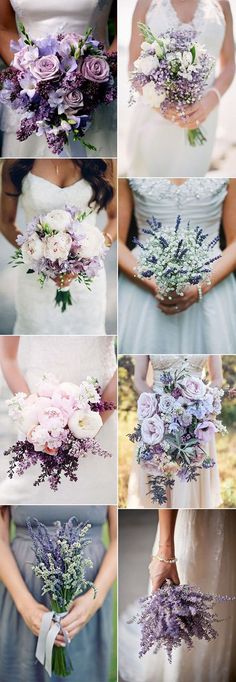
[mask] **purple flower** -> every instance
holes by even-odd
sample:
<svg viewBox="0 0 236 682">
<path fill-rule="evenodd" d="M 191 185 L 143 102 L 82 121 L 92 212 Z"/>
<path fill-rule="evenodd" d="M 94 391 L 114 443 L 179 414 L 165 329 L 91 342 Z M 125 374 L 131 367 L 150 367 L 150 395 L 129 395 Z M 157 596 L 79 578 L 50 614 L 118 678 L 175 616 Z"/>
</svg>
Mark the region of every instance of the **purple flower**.
<svg viewBox="0 0 236 682">
<path fill-rule="evenodd" d="M 64 100 L 65 108 L 67 112 L 67 115 L 70 115 L 70 111 L 73 115 L 79 108 L 83 107 L 83 93 L 78 89 L 74 89 L 65 95 Z"/>
<path fill-rule="evenodd" d="M 212 439 L 217 429 L 216 428 L 213 422 L 207 421 L 203 421 L 202 423 L 198 424 L 198 425 L 195 430 L 195 436 L 200 440 L 198 441 L 208 442 Z"/>
<path fill-rule="evenodd" d="M 60 64 L 59 60 L 58 60 L 57 56 L 53 55 L 49 55 L 40 58 L 30 65 L 31 72 L 35 78 L 39 81 L 47 81 L 53 79 L 57 74 L 59 70 Z"/>
<path fill-rule="evenodd" d="M 109 80 L 110 70 L 108 62 L 104 58 L 89 56 L 83 60 L 81 67 L 81 72 L 83 76 L 87 79 L 97 83 L 102 83 Z"/>
<path fill-rule="evenodd" d="M 28 69 L 32 62 L 36 61 L 38 59 L 39 55 L 39 51 L 37 47 L 35 46 L 25 46 L 19 51 L 15 53 L 14 58 L 12 63 L 14 67 L 18 70 L 23 71 Z"/>
</svg>

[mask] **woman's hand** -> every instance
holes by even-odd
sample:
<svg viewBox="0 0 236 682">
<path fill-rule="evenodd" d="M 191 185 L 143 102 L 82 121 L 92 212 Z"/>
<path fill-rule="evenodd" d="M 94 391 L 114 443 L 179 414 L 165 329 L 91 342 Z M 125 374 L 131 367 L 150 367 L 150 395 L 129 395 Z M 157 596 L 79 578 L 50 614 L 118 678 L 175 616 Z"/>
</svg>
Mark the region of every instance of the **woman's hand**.
<svg viewBox="0 0 236 682">
<path fill-rule="evenodd" d="M 98 601 L 97 596 L 94 600 L 94 591 L 91 589 L 83 595 L 74 600 L 69 613 L 61 622 L 62 627 L 67 633 L 69 640 L 72 640 L 88 622 L 93 616 L 96 612 L 100 606 L 100 602 Z M 62 635 L 57 636 L 57 643 L 63 643 L 64 639 Z"/>
<path fill-rule="evenodd" d="M 199 298 L 198 290 L 196 285 L 193 285 L 186 288 L 182 297 L 174 292 L 171 295 L 171 299 L 167 297 L 162 297 L 158 292 L 156 296 L 158 302 L 158 306 L 163 313 L 167 315 L 174 315 L 182 312 L 186 310 L 195 303 L 198 302 Z"/>
<path fill-rule="evenodd" d="M 57 286 L 57 287 L 62 288 L 70 286 L 71 282 L 77 277 L 77 274 L 74 274 L 70 273 L 72 274 L 67 274 L 60 276 L 55 277 L 53 281 L 54 281 Z"/>
<path fill-rule="evenodd" d="M 171 107 L 162 115 L 166 118 L 180 127 L 188 130 L 195 129 L 205 122 L 209 115 L 214 109 L 218 103 L 218 99 L 216 95 L 213 91 L 210 91 L 204 95 L 200 101 L 190 106 L 184 106 L 180 112 L 173 107 Z"/>
<path fill-rule="evenodd" d="M 19 610 L 23 619 L 25 623 L 32 633 L 38 637 L 39 635 L 43 615 L 49 611 L 44 605 L 39 603 L 32 597 L 32 598 L 27 599 Z"/>
<path fill-rule="evenodd" d="M 161 588 L 161 587 L 165 582 L 167 580 L 171 580 L 175 585 L 179 585 L 180 582 L 175 562 L 171 564 L 158 561 L 157 557 L 153 557 L 151 562 L 149 566 L 149 572 L 152 584 L 152 588 L 153 592 Z"/>
</svg>

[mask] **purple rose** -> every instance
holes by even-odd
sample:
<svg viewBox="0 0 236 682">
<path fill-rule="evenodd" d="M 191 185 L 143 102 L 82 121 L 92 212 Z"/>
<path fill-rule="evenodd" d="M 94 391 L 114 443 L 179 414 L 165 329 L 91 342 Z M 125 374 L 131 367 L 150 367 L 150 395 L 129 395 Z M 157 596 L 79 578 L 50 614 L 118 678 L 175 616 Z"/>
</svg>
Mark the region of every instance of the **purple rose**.
<svg viewBox="0 0 236 682">
<path fill-rule="evenodd" d="M 149 393 L 144 392 L 140 396 L 137 403 L 138 413 L 138 417 L 141 421 L 145 418 L 152 417 L 154 414 L 156 410 L 157 406 L 157 400 L 154 394 L 153 393 Z"/>
<path fill-rule="evenodd" d="M 67 114 L 72 113 L 72 114 L 76 112 L 77 110 L 83 106 L 83 96 L 82 92 L 78 89 L 74 89 L 67 93 L 64 98 L 65 109 L 67 109 Z"/>
<path fill-rule="evenodd" d="M 31 72 L 36 79 L 40 81 L 47 81 L 53 79 L 59 70 L 60 63 L 58 59 L 55 55 L 47 55 L 49 56 L 44 56 L 39 59 L 30 65 Z"/>
<path fill-rule="evenodd" d="M 83 77 L 94 82 L 101 83 L 109 80 L 110 69 L 107 61 L 104 58 L 89 56 L 84 59 L 81 68 L 81 72 Z"/>
<path fill-rule="evenodd" d="M 149 445 L 154 445 L 159 443 L 163 440 L 164 432 L 164 426 L 163 422 L 157 414 L 149 418 L 145 418 L 142 423 L 141 430 L 142 438 L 144 442 Z"/>
<path fill-rule="evenodd" d="M 204 421 L 198 425 L 195 430 L 195 436 L 200 440 L 198 441 L 208 442 L 213 438 L 214 434 L 217 430 L 213 422 L 208 421 Z"/>
</svg>

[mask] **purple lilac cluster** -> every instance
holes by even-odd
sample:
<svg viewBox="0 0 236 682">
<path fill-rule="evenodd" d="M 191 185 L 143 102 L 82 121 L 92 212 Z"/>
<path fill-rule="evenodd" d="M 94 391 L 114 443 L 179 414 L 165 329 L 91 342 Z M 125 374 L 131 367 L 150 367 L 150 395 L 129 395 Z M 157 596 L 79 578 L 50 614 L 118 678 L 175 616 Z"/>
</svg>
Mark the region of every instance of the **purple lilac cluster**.
<svg viewBox="0 0 236 682">
<path fill-rule="evenodd" d="M 194 647 L 194 639 L 204 640 L 209 642 L 216 639 L 218 635 L 214 625 L 220 621 L 213 608 L 215 604 L 234 600 L 236 597 L 223 596 L 204 593 L 197 586 L 184 585 L 174 586 L 166 583 L 163 587 L 150 595 L 140 600 L 140 611 L 133 620 L 141 625 L 141 639 L 139 656 L 141 657 L 151 650 L 155 655 L 163 647 L 171 664 L 173 651 L 184 644 L 190 649 Z"/>
<path fill-rule="evenodd" d="M 56 291 L 55 300 L 56 305 L 60 306 L 63 313 L 72 302 L 72 297 L 69 289 L 63 285 L 65 275 L 72 275 L 74 279 L 83 284 L 89 289 L 94 279 L 101 269 L 107 250 L 103 233 L 97 227 L 92 225 L 89 217 L 91 211 L 86 212 L 67 206 L 62 210 L 53 210 L 46 214 L 34 218 L 27 226 L 24 234 L 17 237 L 18 248 L 11 261 L 14 267 L 24 264 L 28 267 L 27 273 L 37 273 L 40 286 L 43 286 L 46 280 L 59 278 L 61 285 Z"/>
<path fill-rule="evenodd" d="M 142 89 L 143 96 L 150 106 L 160 109 L 162 113 L 174 106 L 183 116 L 185 107 L 193 104 L 200 100 L 206 91 L 209 77 L 215 62 L 203 46 L 197 42 L 195 33 L 191 31 L 171 31 L 155 36 L 146 25 L 140 23 L 139 27 L 144 40 L 141 46 L 141 54 L 134 64 L 134 70 L 131 75 L 131 82 L 134 89 Z M 207 140 L 200 128 L 188 131 L 188 140 L 191 145 L 202 144 Z"/>
<path fill-rule="evenodd" d="M 167 501 L 167 489 L 173 489 L 176 475 L 181 481 L 189 482 L 196 481 L 202 468 L 214 467 L 215 462 L 206 451 L 205 447 L 211 440 L 216 432 L 225 432 L 225 428 L 222 423 L 217 417 L 221 411 L 221 399 L 224 393 L 216 387 L 210 385 L 192 374 L 187 361 L 181 367 L 172 373 L 163 372 L 160 378 L 162 386 L 157 393 L 142 393 L 138 400 L 138 424 L 133 433 L 129 435 L 129 439 L 138 445 L 137 454 L 137 461 L 148 474 L 148 490 L 153 502 L 157 502 L 161 505 Z"/>
<path fill-rule="evenodd" d="M 109 104 L 116 99 L 116 84 L 117 62 L 115 53 L 110 54 L 105 51 L 103 44 L 93 39 L 91 28 L 84 36 L 72 33 L 56 35 L 33 41 L 20 24 L 21 36 L 19 41 L 11 43 L 11 48 L 14 53 L 14 58 L 10 66 L 0 74 L 0 101 L 21 113 L 21 122 L 16 136 L 21 142 L 33 134 L 45 135 L 49 147 L 54 154 L 61 154 L 71 132 L 74 141 L 80 140 L 87 148 L 97 149 L 82 139 L 91 123 L 94 112 L 100 104 Z"/>
</svg>

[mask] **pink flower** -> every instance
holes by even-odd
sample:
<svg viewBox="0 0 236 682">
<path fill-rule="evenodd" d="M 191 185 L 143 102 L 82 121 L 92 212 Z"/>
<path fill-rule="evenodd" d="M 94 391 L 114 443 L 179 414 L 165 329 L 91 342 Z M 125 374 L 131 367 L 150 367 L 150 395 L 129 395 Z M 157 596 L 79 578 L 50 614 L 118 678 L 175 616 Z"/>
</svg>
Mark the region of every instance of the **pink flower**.
<svg viewBox="0 0 236 682">
<path fill-rule="evenodd" d="M 57 430 L 61 430 L 66 426 L 67 422 L 67 416 L 58 408 L 53 406 L 49 406 L 39 411 L 38 417 L 40 425 L 49 431 Z"/>
<path fill-rule="evenodd" d="M 208 421 L 204 421 L 198 425 L 195 430 L 195 435 L 199 440 L 204 442 L 208 442 L 213 438 L 214 434 L 217 430 L 213 422 Z"/>
<path fill-rule="evenodd" d="M 60 63 L 56 55 L 47 55 L 38 59 L 31 64 L 30 67 L 31 72 L 35 78 L 39 81 L 47 81 L 53 79 L 57 74 L 59 70 Z"/>
<path fill-rule="evenodd" d="M 138 411 L 138 418 L 141 420 L 148 417 L 152 417 L 154 414 L 156 410 L 157 406 L 157 400 L 154 394 L 145 392 L 140 395 L 140 396 L 137 403 Z"/>
<path fill-rule="evenodd" d="M 202 400 L 206 392 L 206 387 L 202 380 L 197 377 L 192 376 L 190 377 L 185 377 L 180 383 L 180 387 L 184 396 L 190 401 L 195 400 Z"/>
<path fill-rule="evenodd" d="M 57 408 L 62 412 L 69 418 L 77 408 L 78 406 L 78 401 L 71 395 L 69 395 L 59 389 L 59 390 L 54 393 L 53 392 L 52 401 L 52 405 Z"/>
<path fill-rule="evenodd" d="M 42 427 L 41 425 L 37 425 L 30 429 L 28 433 L 27 434 L 27 440 L 31 443 L 32 443 L 36 452 L 44 451 L 46 446 L 47 440 L 51 438 L 46 428 Z"/>
<path fill-rule="evenodd" d="M 164 434 L 164 424 L 158 415 L 154 415 L 153 417 L 147 418 L 143 420 L 141 428 L 142 438 L 144 442 L 149 445 L 154 445 L 159 443 L 162 441 Z"/>
</svg>

